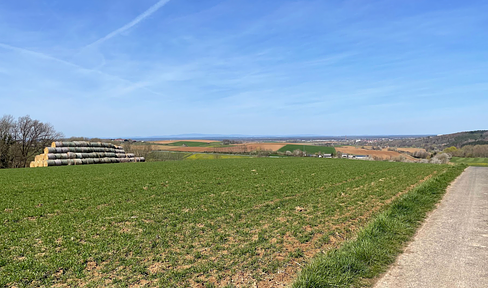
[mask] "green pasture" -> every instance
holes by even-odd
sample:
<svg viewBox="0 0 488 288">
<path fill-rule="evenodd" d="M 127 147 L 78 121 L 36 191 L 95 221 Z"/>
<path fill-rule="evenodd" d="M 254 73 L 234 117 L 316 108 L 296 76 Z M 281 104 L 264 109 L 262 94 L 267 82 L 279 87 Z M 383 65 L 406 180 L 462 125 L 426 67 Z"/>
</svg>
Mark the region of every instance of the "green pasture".
<svg viewBox="0 0 488 288">
<path fill-rule="evenodd" d="M 233 159 L 246 158 L 250 158 L 251 156 L 231 155 L 222 154 L 202 153 L 195 153 L 185 158 L 185 160 L 206 160 L 225 159 Z"/>
</svg>

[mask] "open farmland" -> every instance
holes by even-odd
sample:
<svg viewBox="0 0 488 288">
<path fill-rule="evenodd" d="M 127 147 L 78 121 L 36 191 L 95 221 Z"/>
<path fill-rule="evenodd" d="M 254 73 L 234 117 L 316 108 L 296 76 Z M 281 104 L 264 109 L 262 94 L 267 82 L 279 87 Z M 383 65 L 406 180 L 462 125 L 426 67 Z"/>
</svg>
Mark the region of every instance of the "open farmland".
<svg viewBox="0 0 488 288">
<path fill-rule="evenodd" d="M 295 150 L 306 151 L 306 153 L 310 154 L 314 154 L 318 152 L 328 154 L 335 154 L 336 152 L 335 148 L 333 147 L 321 146 L 305 145 L 293 144 L 289 144 L 284 146 L 277 151 L 281 152 L 285 152 L 288 151 L 292 152 Z"/>
<path fill-rule="evenodd" d="M 354 161 L 337 159 L 287 158 L 282 159 L 253 158 L 202 161 L 157 162 L 91 166 L 50 167 L 41 169 L 0 170 L 0 222 L 0 286 L 83 285 L 90 287 L 109 285 L 180 287 L 245 287 L 275 287 L 292 281 L 299 268 L 317 253 L 335 247 L 350 237 L 370 219 L 385 208 L 392 200 L 421 182 L 450 168 L 446 165 Z"/>
<path fill-rule="evenodd" d="M 195 141 L 175 141 L 177 142 L 173 142 L 166 144 L 162 144 L 164 145 L 177 146 L 196 147 L 205 147 L 209 146 L 213 143 L 220 143 L 218 142 L 213 142 L 201 141 L 203 142 Z"/>
<path fill-rule="evenodd" d="M 266 151 L 273 152 L 278 150 L 286 144 L 284 143 L 246 143 L 242 144 L 222 145 L 218 145 L 214 143 L 208 145 L 196 146 L 187 146 L 189 147 L 176 146 L 172 143 L 168 143 L 169 146 L 161 146 L 157 148 L 161 150 L 173 151 L 190 152 L 196 152 L 219 153 L 247 153 L 257 151 Z"/>
<path fill-rule="evenodd" d="M 246 158 L 250 158 L 251 156 L 236 155 L 232 155 L 224 154 L 223 155 L 219 154 L 201 153 L 194 153 L 184 159 L 186 160 L 206 160 L 225 159 L 233 159 Z"/>
<path fill-rule="evenodd" d="M 397 147 L 399 148 L 395 148 L 399 151 L 411 153 L 420 152 L 428 152 L 425 149 L 421 148 L 413 148 Z"/>
<path fill-rule="evenodd" d="M 213 143 L 217 143 L 221 141 L 215 140 L 206 140 L 202 139 L 198 140 L 193 140 L 193 139 L 191 140 L 168 140 L 152 141 L 149 143 L 162 144 L 169 144 L 182 141 L 185 142 L 196 142 Z"/>
<path fill-rule="evenodd" d="M 488 166 L 488 158 L 470 158 L 456 157 L 452 157 L 450 161 L 450 162 L 458 164 L 466 164 L 472 166 Z"/>
<path fill-rule="evenodd" d="M 373 150 L 358 148 L 351 146 L 338 146 L 340 147 L 335 147 L 338 152 L 345 153 L 355 155 L 368 155 L 379 159 L 388 160 L 402 155 L 408 159 L 413 160 L 414 160 L 414 158 L 408 155 L 400 153 L 395 151 L 377 150 Z"/>
</svg>

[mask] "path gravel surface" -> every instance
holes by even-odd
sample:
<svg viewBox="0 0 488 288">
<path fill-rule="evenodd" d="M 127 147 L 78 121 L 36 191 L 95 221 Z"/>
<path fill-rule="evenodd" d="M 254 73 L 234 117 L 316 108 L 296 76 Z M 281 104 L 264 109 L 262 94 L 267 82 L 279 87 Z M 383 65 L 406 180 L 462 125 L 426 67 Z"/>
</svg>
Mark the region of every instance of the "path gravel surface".
<svg viewBox="0 0 488 288">
<path fill-rule="evenodd" d="M 408 247 L 386 274 L 376 283 L 375 288 L 434 287 L 488 287 L 488 167 L 469 167 L 451 186 L 439 206 L 428 218 Z"/>
</svg>

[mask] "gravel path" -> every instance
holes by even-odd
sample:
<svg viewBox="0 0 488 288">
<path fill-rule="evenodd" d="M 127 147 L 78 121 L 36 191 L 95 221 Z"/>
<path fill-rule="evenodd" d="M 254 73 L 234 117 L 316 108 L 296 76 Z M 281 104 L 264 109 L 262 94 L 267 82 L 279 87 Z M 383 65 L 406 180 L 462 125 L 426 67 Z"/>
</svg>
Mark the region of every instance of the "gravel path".
<svg viewBox="0 0 488 288">
<path fill-rule="evenodd" d="M 374 288 L 433 287 L 488 287 L 488 168 L 482 167 L 469 167 L 453 184 L 438 207 L 428 218 L 415 237 L 413 241 L 390 269 L 376 284 Z"/>
</svg>

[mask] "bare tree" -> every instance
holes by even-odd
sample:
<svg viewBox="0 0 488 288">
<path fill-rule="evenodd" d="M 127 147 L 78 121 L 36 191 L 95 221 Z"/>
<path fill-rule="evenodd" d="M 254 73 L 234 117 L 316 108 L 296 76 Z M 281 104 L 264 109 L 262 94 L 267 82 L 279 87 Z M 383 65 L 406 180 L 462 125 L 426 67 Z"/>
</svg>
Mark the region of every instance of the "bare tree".
<svg viewBox="0 0 488 288">
<path fill-rule="evenodd" d="M 15 121 L 12 115 L 4 115 L 0 120 L 0 168 L 9 168 L 13 160 L 13 151 L 12 147 L 15 143 L 13 136 L 13 132 L 15 125 Z"/>
<path fill-rule="evenodd" d="M 43 123 L 38 120 L 31 119 L 28 114 L 27 116 L 19 117 L 16 124 L 14 138 L 16 140 L 18 148 L 18 156 L 19 158 L 17 162 L 18 167 L 26 167 L 31 158 L 42 151 L 43 148 L 49 146 L 54 141 L 64 136 L 60 133 L 56 132 L 53 126 L 48 123 Z"/>
<path fill-rule="evenodd" d="M 16 121 L 11 115 L 5 115 L 0 121 L 0 146 L 2 162 L 1 167 L 6 168 L 10 167 L 13 168 L 26 167 L 36 154 L 41 153 L 43 148 L 50 145 L 51 142 L 63 137 L 61 133 L 56 132 L 53 126 L 48 123 L 43 123 L 38 120 L 31 119 L 30 116 L 19 117 Z"/>
<path fill-rule="evenodd" d="M 132 149 L 132 143 L 129 141 L 125 142 L 124 142 L 122 146 L 123 146 L 124 151 L 127 153 L 134 153 L 134 151 Z"/>
<path fill-rule="evenodd" d="M 136 147 L 139 149 L 133 149 L 131 153 L 135 153 L 137 157 L 143 157 L 147 160 L 149 155 L 152 153 L 153 149 L 151 144 L 144 144 L 142 145 L 132 145 L 131 148 L 135 148 Z"/>
</svg>

